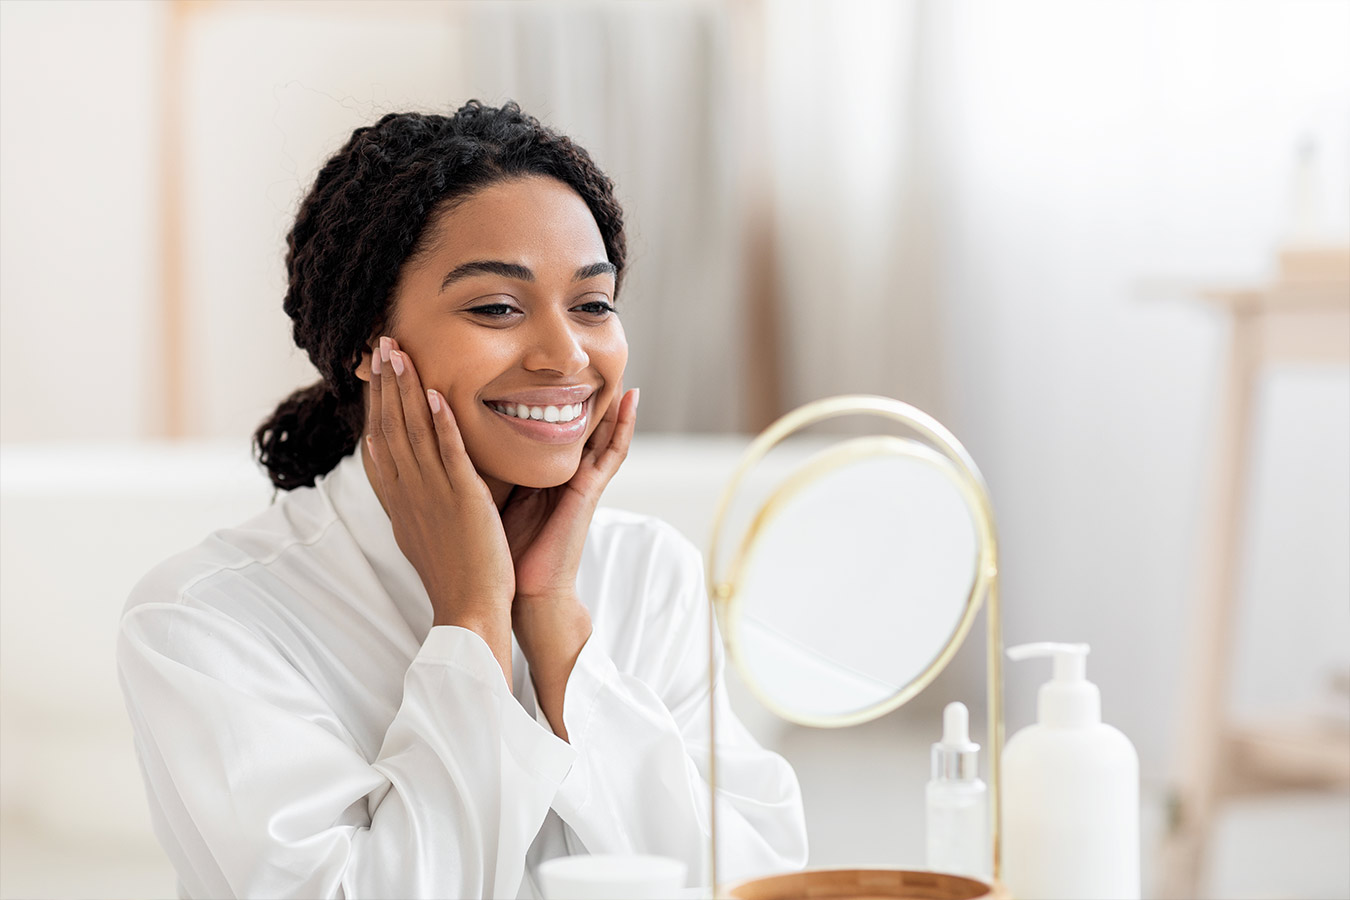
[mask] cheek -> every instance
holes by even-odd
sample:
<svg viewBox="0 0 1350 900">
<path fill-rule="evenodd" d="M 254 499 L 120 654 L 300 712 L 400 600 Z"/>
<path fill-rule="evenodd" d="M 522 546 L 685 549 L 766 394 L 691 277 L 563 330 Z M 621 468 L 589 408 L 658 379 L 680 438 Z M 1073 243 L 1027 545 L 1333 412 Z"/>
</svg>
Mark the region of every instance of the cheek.
<svg viewBox="0 0 1350 900">
<path fill-rule="evenodd" d="M 620 380 L 625 369 L 628 358 L 628 345 L 625 332 L 617 319 L 614 323 L 613 332 L 600 342 L 595 351 L 595 364 L 607 381 L 616 383 Z"/>
<path fill-rule="evenodd" d="M 604 415 L 611 405 L 618 403 L 621 398 L 619 392 L 622 387 L 622 381 L 628 358 L 628 346 L 624 332 L 616 323 L 614 332 L 601 341 L 597 341 L 590 350 L 592 366 L 598 371 L 604 380 L 600 401 L 596 407 L 596 417 L 589 426 L 587 438 L 595 431 Z"/>
<path fill-rule="evenodd" d="M 449 399 L 452 411 L 458 416 L 471 414 L 480 404 L 482 391 L 506 365 L 498 354 L 491 352 L 492 348 L 461 342 L 458 347 L 451 343 L 445 347 L 424 352 L 424 358 L 419 368 L 423 388 L 433 388 Z"/>
<path fill-rule="evenodd" d="M 603 395 L 607 401 L 617 402 L 628 357 L 628 346 L 624 332 L 616 322 L 613 332 L 597 343 L 590 352 L 592 364 L 604 380 Z"/>
</svg>

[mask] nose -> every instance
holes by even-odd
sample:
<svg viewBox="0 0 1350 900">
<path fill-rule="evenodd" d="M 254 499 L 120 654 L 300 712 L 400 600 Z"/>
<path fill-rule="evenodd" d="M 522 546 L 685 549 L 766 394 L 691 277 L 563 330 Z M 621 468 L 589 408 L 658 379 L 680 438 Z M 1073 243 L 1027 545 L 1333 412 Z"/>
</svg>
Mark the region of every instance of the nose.
<svg viewBox="0 0 1350 900">
<path fill-rule="evenodd" d="M 589 358 L 579 326 L 569 320 L 565 312 L 537 317 L 532 331 L 523 365 L 529 371 L 551 371 L 566 376 L 573 375 L 589 367 Z"/>
</svg>

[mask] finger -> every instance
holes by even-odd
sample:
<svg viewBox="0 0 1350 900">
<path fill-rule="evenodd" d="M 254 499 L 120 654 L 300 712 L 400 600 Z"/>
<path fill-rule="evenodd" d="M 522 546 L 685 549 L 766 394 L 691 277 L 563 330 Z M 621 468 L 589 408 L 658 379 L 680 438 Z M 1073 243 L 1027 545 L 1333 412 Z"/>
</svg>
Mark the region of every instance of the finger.
<svg viewBox="0 0 1350 900">
<path fill-rule="evenodd" d="M 390 366 L 394 371 L 400 399 L 406 437 L 416 463 L 424 478 L 435 478 L 445 470 L 441 462 L 436 433 L 432 420 L 428 397 L 421 385 L 419 376 L 411 357 L 400 348 L 396 340 L 390 339 Z"/>
<path fill-rule="evenodd" d="M 404 405 L 394 364 L 393 340 L 383 335 L 380 339 L 381 377 L 379 417 L 376 444 L 383 442 L 400 479 L 415 479 L 420 477 L 420 469 L 408 437 L 403 410 Z"/>
<path fill-rule="evenodd" d="M 623 396 L 619 406 L 616 424 L 613 430 L 611 439 L 596 461 L 596 468 L 608 477 L 612 477 L 626 457 L 635 431 L 636 413 L 640 398 L 639 389 L 635 388 Z"/>
<path fill-rule="evenodd" d="M 620 381 L 617 391 L 604 412 L 601 420 L 586 446 L 587 454 L 592 460 L 596 459 L 602 454 L 609 443 L 617 420 L 618 410 L 624 396 L 622 381 Z"/>
<path fill-rule="evenodd" d="M 389 365 L 383 362 L 378 344 L 372 351 L 370 389 L 367 406 L 366 429 L 367 446 L 378 477 L 392 481 L 397 479 L 397 468 L 389 452 L 388 444 L 384 439 L 381 427 L 383 372 Z"/>
<path fill-rule="evenodd" d="M 448 477 L 452 490 L 458 490 L 473 482 L 466 480 L 478 477 L 465 449 L 462 437 L 448 402 L 438 391 L 432 389 L 427 391 L 427 400 L 435 430 L 441 463 Z"/>
</svg>

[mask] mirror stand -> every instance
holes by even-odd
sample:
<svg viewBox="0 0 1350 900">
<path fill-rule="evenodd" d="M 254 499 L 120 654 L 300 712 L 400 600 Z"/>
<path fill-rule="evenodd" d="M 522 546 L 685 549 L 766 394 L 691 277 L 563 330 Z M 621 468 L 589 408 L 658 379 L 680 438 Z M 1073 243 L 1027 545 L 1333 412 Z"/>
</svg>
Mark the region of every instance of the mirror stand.
<svg viewBox="0 0 1350 900">
<path fill-rule="evenodd" d="M 721 885 L 717 839 L 717 739 L 716 702 L 709 703 L 710 866 L 713 897 L 741 900 L 797 900 L 801 898 L 913 898 L 917 900 L 970 900 L 1009 897 L 1001 883 L 1001 756 L 1004 739 L 1002 648 L 996 537 L 992 509 L 983 477 L 964 447 L 946 428 L 926 413 L 895 399 L 867 394 L 824 398 L 793 410 L 765 429 L 747 448 L 721 497 L 714 517 L 707 571 L 709 602 L 709 697 L 713 698 L 717 682 L 716 657 L 720 624 L 728 653 L 754 694 L 782 719 L 815 727 L 840 727 L 863 723 L 887 714 L 923 691 L 950 662 L 970 630 L 981 606 L 987 603 L 987 675 L 989 824 L 992 882 L 938 872 L 900 869 L 812 869 L 764 877 Z M 805 486 L 868 460 L 885 457 L 937 468 L 958 493 L 974 527 L 973 571 L 958 621 L 940 649 L 917 674 L 885 696 L 855 708 L 834 712 L 798 709 L 772 699 L 778 697 L 748 665 L 739 629 L 743 611 L 743 589 L 749 562 L 757 543 Z M 758 511 L 736 547 L 725 575 L 719 565 L 719 550 L 731 507 L 748 474 L 773 448 L 798 430 L 828 419 L 858 415 L 884 418 L 917 433 L 926 443 L 884 436 L 856 439 L 841 446 L 840 451 L 817 459 L 785 479 Z"/>
</svg>

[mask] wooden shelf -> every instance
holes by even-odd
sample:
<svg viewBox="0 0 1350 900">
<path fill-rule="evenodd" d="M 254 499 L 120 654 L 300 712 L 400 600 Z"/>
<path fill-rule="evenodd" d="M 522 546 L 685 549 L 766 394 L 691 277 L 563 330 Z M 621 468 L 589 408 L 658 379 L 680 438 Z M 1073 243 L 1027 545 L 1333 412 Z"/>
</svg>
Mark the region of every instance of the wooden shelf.
<svg viewBox="0 0 1350 900">
<path fill-rule="evenodd" d="M 1280 719 L 1230 726 L 1220 751 L 1227 756 L 1225 783 L 1221 790 L 1224 795 L 1247 795 L 1275 790 L 1350 788 L 1350 723 L 1339 724 L 1310 718 Z"/>
<path fill-rule="evenodd" d="M 1189 645 L 1191 663 L 1184 690 L 1180 771 L 1170 805 L 1168 834 L 1161 853 L 1159 895 L 1164 898 L 1197 898 L 1210 833 L 1223 801 L 1234 796 L 1294 789 L 1343 789 L 1350 786 L 1350 723 L 1307 717 L 1245 723 L 1230 721 L 1224 707 L 1230 680 L 1240 552 L 1247 509 L 1247 473 L 1255 427 L 1252 402 L 1258 375 L 1268 364 L 1333 364 L 1350 362 L 1350 246 L 1288 247 L 1277 256 L 1278 278 L 1261 285 L 1193 285 L 1187 295 L 1207 303 L 1223 313 L 1230 325 L 1221 401 L 1216 410 L 1211 489 L 1198 563 L 1199 582 Z"/>
</svg>

